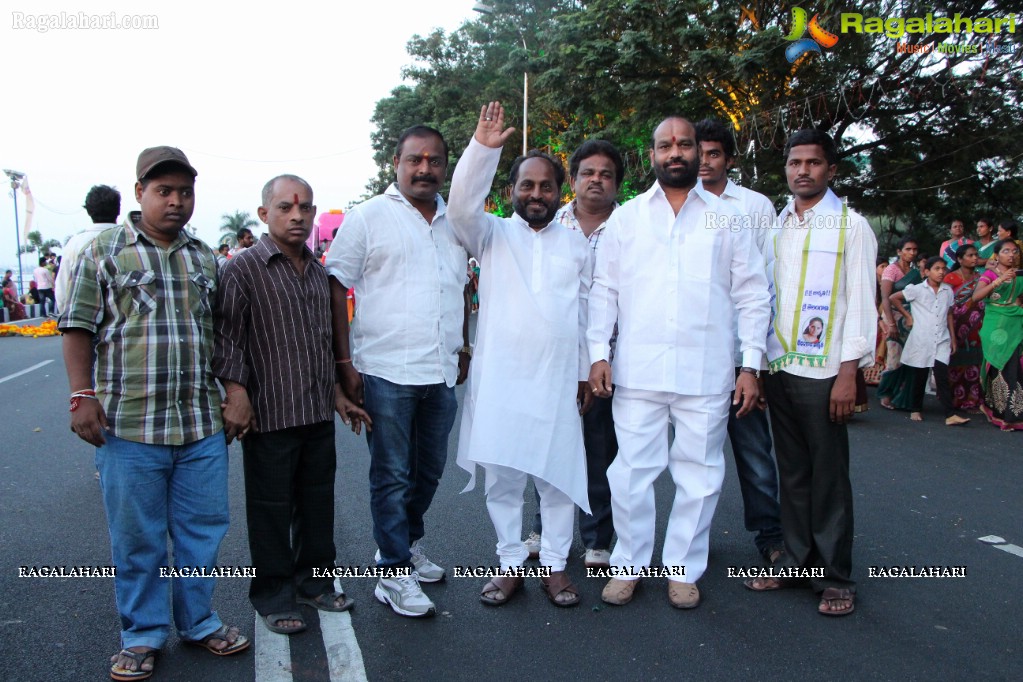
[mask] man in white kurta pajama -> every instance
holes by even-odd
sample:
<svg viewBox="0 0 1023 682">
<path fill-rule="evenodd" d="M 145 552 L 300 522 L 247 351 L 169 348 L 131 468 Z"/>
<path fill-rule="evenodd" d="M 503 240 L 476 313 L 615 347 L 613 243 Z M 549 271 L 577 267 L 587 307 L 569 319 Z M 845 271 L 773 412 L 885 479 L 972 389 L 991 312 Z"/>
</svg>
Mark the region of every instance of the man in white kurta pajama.
<svg viewBox="0 0 1023 682">
<path fill-rule="evenodd" d="M 515 215 L 504 219 L 483 212 L 503 143 L 513 129 L 503 130 L 503 112 L 496 102 L 484 107 L 477 131 L 454 171 L 448 206 L 448 221 L 458 239 L 480 263 L 480 308 L 476 343 L 459 437 L 457 462 L 473 476 L 467 489 L 474 485 L 476 463 L 485 468 L 487 504 L 498 537 L 497 552 L 503 572 L 521 567 L 529 554 L 521 538 L 523 495 L 528 475 L 532 475 L 541 498 L 543 528 L 540 561 L 552 574 L 543 581 L 551 601 L 560 606 L 577 605 L 579 597 L 563 572 L 573 536 L 575 504 L 589 512 L 584 451 L 578 401 L 581 395 L 589 402 L 585 345 L 586 297 L 590 282 L 589 250 L 585 238 L 552 219 L 559 203 L 564 171 L 555 159 L 535 153 L 517 160 L 511 171 Z M 521 585 L 521 577 L 501 576 L 488 583 L 480 597 L 485 604 L 504 604 Z"/>
<path fill-rule="evenodd" d="M 590 386 L 596 395 L 611 396 L 612 375 L 608 342 L 617 319 L 619 334 L 613 365 L 613 413 L 620 454 L 608 469 L 614 527 L 619 539 L 610 560 L 613 577 L 602 592 L 603 601 L 621 606 L 631 600 L 639 577 L 649 573 L 655 531 L 654 481 L 667 466 L 676 487 L 663 547 L 662 562 L 669 581 L 668 599 L 676 608 L 693 608 L 700 603 L 696 582 L 707 568 L 710 526 L 725 474 L 723 447 L 733 386 L 739 418 L 752 410 L 759 397 L 756 375 L 762 361 L 769 316 L 769 297 L 763 261 L 749 230 L 729 230 L 735 209 L 697 184 L 698 154 L 694 128 L 689 121 L 672 116 L 655 128 L 650 155 L 658 183 L 613 212 L 598 248 L 589 305 Z M 742 366 L 737 380 L 733 363 L 733 313 L 737 311 Z M 675 438 L 669 450 L 668 423 L 674 424 Z"/>
</svg>

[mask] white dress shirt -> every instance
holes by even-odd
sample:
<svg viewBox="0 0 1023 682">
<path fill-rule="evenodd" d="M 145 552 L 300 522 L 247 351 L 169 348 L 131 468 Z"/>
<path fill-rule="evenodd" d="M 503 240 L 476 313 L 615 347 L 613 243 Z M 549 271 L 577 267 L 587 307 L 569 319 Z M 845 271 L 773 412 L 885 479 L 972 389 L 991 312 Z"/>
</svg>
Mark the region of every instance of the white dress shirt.
<svg viewBox="0 0 1023 682">
<path fill-rule="evenodd" d="M 729 178 L 720 198 L 733 206 L 739 214 L 735 229 L 750 230 L 759 253 L 763 255 L 766 241 L 776 225 L 777 217 L 773 204 L 766 196 L 736 184 Z M 742 366 L 742 355 L 738 339 L 738 314 L 733 318 L 733 329 L 735 341 L 734 363 L 736 367 Z"/>
<path fill-rule="evenodd" d="M 352 326 L 352 362 L 358 371 L 402 385 L 456 384 L 458 350 L 463 346 L 462 329 L 464 310 L 463 290 L 467 280 L 467 255 L 448 226 L 443 199 L 437 195 L 437 212 L 430 224 L 393 184 L 383 193 L 349 210 L 326 256 L 327 271 L 344 285 L 355 289 L 356 310 Z"/>
<path fill-rule="evenodd" d="M 950 357 L 950 336 L 947 319 L 948 312 L 954 303 L 954 292 L 950 285 L 942 283 L 936 293 L 926 281 L 905 287 L 903 293 L 906 302 L 913 304 L 910 311 L 913 324 L 903 350 L 901 361 L 904 365 L 919 368 L 933 367 L 936 361 L 948 365 Z"/>
<path fill-rule="evenodd" d="M 484 205 L 502 152 L 472 140 L 458 163 L 453 176 L 448 209 L 449 223 L 461 242 L 480 263 L 480 305 L 476 344 L 464 403 L 457 458 L 457 463 L 473 477 L 467 488 L 474 486 L 475 464 L 498 465 L 535 475 L 568 495 L 576 505 L 589 512 L 581 420 L 576 402 L 578 383 L 588 378 L 589 366 L 585 353 L 586 299 L 590 284 L 589 250 L 584 235 L 555 221 L 535 231 L 517 214 L 505 219 L 484 212 Z"/>
<path fill-rule="evenodd" d="M 738 311 L 738 333 L 743 365 L 760 367 L 764 351 L 769 314 L 769 298 L 763 260 L 749 230 L 731 230 L 737 215 L 735 209 L 697 184 L 676 215 L 658 182 L 647 191 L 624 204 L 611 215 L 600 242 L 590 297 L 590 322 L 587 336 L 591 362 L 609 359 L 608 340 L 617 319 L 619 332 L 611 379 L 617 386 L 685 395 L 713 395 L 731 391 L 734 387 L 732 316 Z"/>
<path fill-rule="evenodd" d="M 785 366 L 782 371 L 806 378 L 826 379 L 837 375 L 842 361 L 857 360 L 860 368 L 872 365 L 876 338 L 877 313 L 874 301 L 876 282 L 875 262 L 877 250 L 876 238 L 865 218 L 850 209 L 847 216 L 847 233 L 836 299 L 829 355 L 825 366 L 815 367 L 794 363 Z M 841 226 L 842 202 L 829 188 L 825 195 L 815 206 L 806 210 L 802 222 L 797 218 L 792 201 L 782 210 L 778 223 L 780 227 L 766 243 L 767 274 L 774 289 L 795 293 L 800 291 L 803 253 L 807 229 L 833 230 Z M 782 311 L 789 319 L 782 322 L 782 329 L 790 328 L 792 311 Z M 773 315 L 778 317 L 777 297 L 773 297 Z M 785 300 L 797 300 L 797 296 L 791 295 Z"/>
<path fill-rule="evenodd" d="M 117 223 L 94 223 L 83 231 L 75 235 L 61 248 L 61 263 L 57 272 L 54 286 L 57 309 L 64 311 L 68 290 L 73 272 L 82 252 L 95 238 L 101 232 L 110 228 L 117 227 Z"/>
</svg>

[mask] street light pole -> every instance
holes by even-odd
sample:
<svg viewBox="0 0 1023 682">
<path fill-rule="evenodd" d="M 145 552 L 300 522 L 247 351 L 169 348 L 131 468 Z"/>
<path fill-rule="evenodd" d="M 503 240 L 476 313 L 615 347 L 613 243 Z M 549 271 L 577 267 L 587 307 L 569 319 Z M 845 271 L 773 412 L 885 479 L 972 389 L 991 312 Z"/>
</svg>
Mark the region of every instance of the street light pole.
<svg viewBox="0 0 1023 682">
<path fill-rule="evenodd" d="M 528 152 L 528 70 L 524 70 L 523 79 L 523 110 L 522 133 L 523 146 L 522 147 L 522 155 L 525 156 Z M 496 13 L 493 7 L 483 2 L 476 2 L 473 7 L 473 11 L 482 14 L 495 15 Z M 521 28 L 515 27 L 518 33 L 524 49 L 528 56 L 528 48 Z"/>
<path fill-rule="evenodd" d="M 20 187 L 20 183 L 24 178 L 26 174 L 16 171 L 4 169 L 4 173 L 9 177 L 11 186 L 14 205 L 17 249 L 16 254 L 18 259 L 19 273 L 18 287 L 19 295 L 24 295 L 23 284 L 23 277 L 20 229 L 17 202 L 17 192 Z"/>
</svg>

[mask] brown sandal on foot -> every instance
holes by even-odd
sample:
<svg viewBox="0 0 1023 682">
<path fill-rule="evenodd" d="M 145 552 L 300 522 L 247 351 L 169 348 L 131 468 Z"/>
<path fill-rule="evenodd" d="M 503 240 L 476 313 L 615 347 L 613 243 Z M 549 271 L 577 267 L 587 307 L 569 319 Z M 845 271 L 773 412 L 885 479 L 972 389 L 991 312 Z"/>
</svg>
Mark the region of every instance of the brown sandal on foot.
<svg viewBox="0 0 1023 682">
<path fill-rule="evenodd" d="M 569 607 L 578 605 L 581 599 L 576 588 L 564 571 L 553 571 L 548 578 L 540 578 L 541 585 L 549 600 L 555 605 L 559 607 Z M 563 594 L 571 595 L 568 599 L 558 600 L 557 597 Z"/>
<path fill-rule="evenodd" d="M 843 616 L 851 614 L 855 609 L 855 593 L 848 589 L 844 588 L 826 588 L 821 595 L 821 600 L 818 607 L 818 612 L 823 615 L 830 616 Z M 837 605 L 833 602 L 841 602 L 846 600 L 849 605 L 845 608 L 835 608 Z"/>
<path fill-rule="evenodd" d="M 492 606 L 500 606 L 506 604 L 511 598 L 524 584 L 524 578 L 519 576 L 498 576 L 490 580 L 482 589 L 480 595 L 480 601 L 484 604 Z M 500 592 L 503 596 L 502 598 L 488 597 L 487 594 L 495 591 Z"/>
</svg>

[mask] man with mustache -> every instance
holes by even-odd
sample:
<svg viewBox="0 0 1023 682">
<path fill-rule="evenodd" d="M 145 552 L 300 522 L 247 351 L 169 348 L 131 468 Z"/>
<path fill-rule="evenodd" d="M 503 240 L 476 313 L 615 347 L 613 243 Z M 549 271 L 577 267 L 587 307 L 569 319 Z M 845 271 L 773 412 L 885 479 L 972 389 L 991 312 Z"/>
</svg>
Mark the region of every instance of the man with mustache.
<svg viewBox="0 0 1023 682">
<path fill-rule="evenodd" d="M 785 175 L 794 199 L 782 210 L 778 222 L 780 229 L 767 240 L 765 254 L 773 291 L 773 320 L 766 346 L 771 372 L 765 383 L 779 471 L 782 522 L 786 551 L 778 566 L 802 572 L 812 568 L 809 585 L 819 596 L 818 613 L 841 617 L 854 611 L 856 586 L 852 578 L 853 500 L 849 470 L 849 442 L 846 424 L 854 411 L 856 369 L 872 365 L 876 333 L 876 310 L 874 306 L 876 238 L 869 224 L 828 187 L 837 170 L 838 154 L 834 140 L 822 130 L 806 129 L 793 133 L 785 146 Z M 746 581 L 745 586 L 755 591 L 770 591 L 806 582 L 792 578 L 766 577 Z M 823 342 L 811 343 L 800 338 L 806 316 L 825 318 Z"/>
<path fill-rule="evenodd" d="M 374 427 L 369 433 L 371 506 L 379 567 L 392 570 L 390 576 L 379 579 L 374 596 L 402 616 L 419 617 L 434 615 L 436 609 L 419 584 L 444 580 L 445 570 L 427 558 L 421 541 L 425 534 L 424 517 L 430 505 L 446 463 L 448 438 L 457 410 L 454 385 L 465 380 L 470 358 L 463 293 L 467 278 L 468 257 L 449 227 L 445 204 L 439 193 L 448 165 L 448 147 L 439 131 L 419 124 L 401 133 L 393 158 L 396 180 L 385 192 L 349 210 L 325 258 L 330 279 L 336 367 L 345 394 L 368 413 Z M 350 347 L 346 292 L 353 285 L 357 302 Z"/>
<path fill-rule="evenodd" d="M 223 415 L 227 439 L 242 440 L 250 552 L 256 573 L 250 582 L 249 599 L 270 631 L 290 635 L 307 629 L 298 603 L 337 613 L 351 608 L 354 601 L 336 589 L 330 572 L 335 566 L 334 521 L 334 485 L 336 466 L 334 411 L 358 434 L 364 421 L 371 428 L 365 412 L 348 401 L 335 381 L 330 314 L 330 291 L 327 272 L 305 243 L 313 227 L 316 209 L 310 184 L 295 175 L 273 177 L 263 188 L 257 215 L 268 227 L 267 235 L 232 259 L 221 271 L 221 301 L 215 321 L 216 339 L 213 370 L 227 390 Z M 301 305 L 280 306 L 280 301 L 301 301 Z"/>
<path fill-rule="evenodd" d="M 523 584 L 523 577 L 516 574 L 529 554 L 521 539 L 523 492 L 530 474 L 539 492 L 543 531 L 539 559 L 550 573 L 540 581 L 550 601 L 558 607 L 578 605 L 579 594 L 564 570 L 573 535 L 575 504 L 588 512 L 585 459 L 579 414 L 588 408 L 591 394 L 586 390 L 585 303 L 590 280 L 589 250 L 581 232 L 570 230 L 553 219 L 558 209 L 565 169 L 553 157 L 535 150 L 514 160 L 509 174 L 515 215 L 504 219 L 485 213 L 484 207 L 505 141 L 515 129 L 504 127 L 504 110 L 497 101 L 483 106 L 475 132 L 453 175 L 449 212 L 452 229 L 481 266 L 477 346 L 459 436 L 458 462 L 472 477 L 467 489 L 474 486 L 476 464 L 485 467 L 487 507 L 496 531 L 501 573 L 482 588 L 481 602 L 496 606 L 505 604 Z"/>
<path fill-rule="evenodd" d="M 730 404 L 738 405 L 739 418 L 755 408 L 759 395 L 756 374 L 761 364 L 768 321 L 769 300 L 763 262 L 749 231 L 728 229 L 737 215 L 733 208 L 697 184 L 698 150 L 695 129 L 687 119 L 674 116 L 664 120 L 654 129 L 649 155 L 657 181 L 649 190 L 621 206 L 612 214 L 598 249 L 589 301 L 589 384 L 594 395 L 610 398 L 614 384 L 613 412 L 620 452 L 608 470 L 617 543 L 610 559 L 612 578 L 603 589 L 602 600 L 615 605 L 628 604 L 651 562 L 655 528 L 654 481 L 667 466 L 677 489 L 663 546 L 662 571 L 669 579 L 668 597 L 672 607 L 688 609 L 700 604 L 696 582 L 706 570 L 710 527 L 724 476 L 723 446 Z M 732 327 L 737 310 L 742 368 L 736 379 L 733 356 Z M 617 320 L 619 333 L 612 369 L 608 340 Z M 674 442 L 668 443 L 669 421 L 675 428 Z"/>
<path fill-rule="evenodd" d="M 137 161 L 135 195 L 142 212 L 132 212 L 126 224 L 102 231 L 82 253 L 70 283 L 67 306 L 59 322 L 70 388 L 71 430 L 95 447 L 116 570 L 115 589 L 122 627 L 120 652 L 111 658 L 110 676 L 116 681 L 150 678 L 157 654 L 169 636 L 171 609 L 178 636 L 221 657 L 243 651 L 251 644 L 236 628 L 223 624 L 211 604 L 215 579 L 179 573 L 201 569 L 215 571 L 219 546 L 228 528 L 228 453 L 221 420 L 220 395 L 211 368 L 213 349 L 213 311 L 217 289 L 217 269 L 212 249 L 183 230 L 193 212 L 196 171 L 178 148 L 158 147 L 143 150 Z M 168 565 L 168 534 L 173 542 L 173 566 Z"/>
<path fill-rule="evenodd" d="M 625 172 L 622 157 L 613 144 L 604 140 L 592 139 L 583 143 L 569 158 L 569 184 L 575 195 L 572 201 L 559 209 L 553 220 L 581 233 L 587 238 L 592 254 L 598 247 L 606 222 L 617 205 L 617 197 Z M 613 533 L 610 497 L 606 471 L 618 451 L 609 398 L 593 397 L 591 409 L 582 417 L 587 466 L 588 496 L 592 514 L 579 511 L 578 520 L 581 538 L 586 549 L 584 563 L 587 568 L 605 568 L 609 565 L 610 549 Z M 538 558 L 542 535 L 542 522 L 537 495 L 538 508 L 530 535 L 525 541 L 532 560 Z"/>
</svg>

